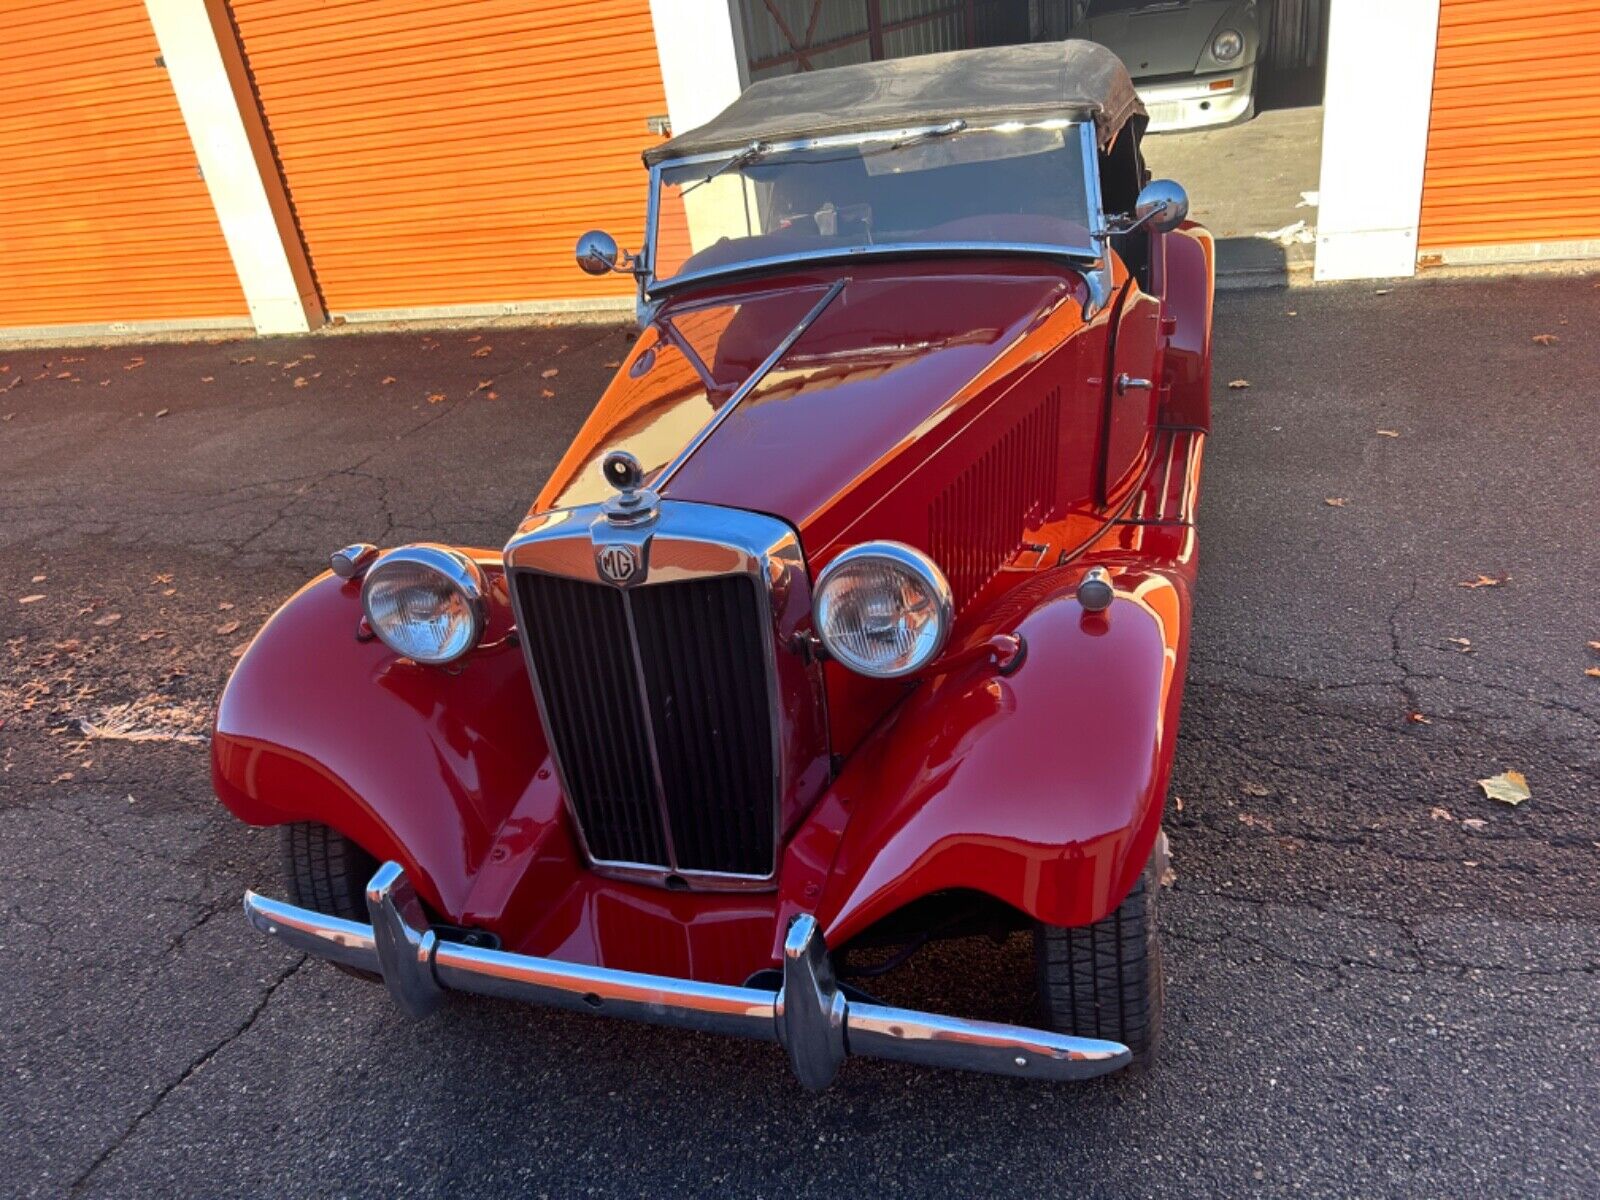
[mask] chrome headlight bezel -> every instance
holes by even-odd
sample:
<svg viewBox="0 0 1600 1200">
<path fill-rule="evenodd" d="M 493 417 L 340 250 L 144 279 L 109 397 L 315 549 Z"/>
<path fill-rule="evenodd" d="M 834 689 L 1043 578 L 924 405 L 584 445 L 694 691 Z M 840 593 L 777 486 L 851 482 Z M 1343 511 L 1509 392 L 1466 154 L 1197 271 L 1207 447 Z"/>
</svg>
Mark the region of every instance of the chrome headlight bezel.
<svg viewBox="0 0 1600 1200">
<path fill-rule="evenodd" d="M 488 623 L 487 587 L 482 570 L 469 556 L 453 548 L 433 543 L 416 543 L 387 551 L 378 557 L 366 571 L 362 580 L 361 603 L 367 626 L 392 651 L 402 657 L 431 666 L 441 666 L 453 663 L 472 651 L 480 642 Z M 441 654 L 424 654 L 394 637 L 394 626 L 375 617 L 372 604 L 374 589 L 385 582 L 385 570 L 397 566 L 407 566 L 432 572 L 459 596 L 466 609 L 470 623 L 468 636 L 462 643 Z"/>
<path fill-rule="evenodd" d="M 1242 31 L 1230 27 L 1216 32 L 1210 44 L 1210 51 L 1213 58 L 1220 63 L 1232 64 L 1243 54 L 1246 47 L 1246 41 Z M 1231 39 L 1232 48 L 1231 53 L 1223 53 L 1221 47 L 1225 39 Z"/>
<path fill-rule="evenodd" d="M 954 603 L 952 590 L 942 571 L 928 555 L 906 544 L 890 541 L 874 541 L 852 547 L 834 558 L 817 577 L 813 597 L 814 626 L 818 637 L 830 657 L 854 672 L 872 678 L 895 679 L 915 674 L 937 660 L 947 644 L 954 621 Z M 876 668 L 852 653 L 831 636 L 829 611 L 835 600 L 831 586 L 848 571 L 870 561 L 875 561 L 912 580 L 926 595 L 933 608 L 935 628 L 932 640 L 919 650 L 916 657 L 893 669 Z"/>
</svg>

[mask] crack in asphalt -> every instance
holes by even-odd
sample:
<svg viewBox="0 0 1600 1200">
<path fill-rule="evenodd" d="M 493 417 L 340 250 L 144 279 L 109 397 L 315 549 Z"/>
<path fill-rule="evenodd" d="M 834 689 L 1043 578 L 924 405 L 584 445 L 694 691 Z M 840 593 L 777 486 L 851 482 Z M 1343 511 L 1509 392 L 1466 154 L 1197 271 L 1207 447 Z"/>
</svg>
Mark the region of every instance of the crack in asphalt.
<svg viewBox="0 0 1600 1200">
<path fill-rule="evenodd" d="M 310 957 L 302 955 L 271 982 L 243 1019 L 233 1030 L 192 1060 L 177 1077 L 159 1089 L 149 1102 L 133 1118 L 123 1131 L 110 1141 L 73 1181 L 68 1190 L 71 1195 L 79 1195 L 94 1175 L 137 1131 L 146 1120 L 153 1115 L 172 1094 L 224 1050 L 248 1032 L 265 1009 L 279 987 L 306 965 Z"/>
<path fill-rule="evenodd" d="M 1394 975 L 1437 975 L 1460 980 L 1475 972 L 1535 978 L 1600 975 L 1600 960 L 1569 967 L 1516 966 L 1468 961 L 1430 951 L 1410 920 L 1355 911 L 1303 898 L 1293 901 L 1236 896 L 1178 885 L 1185 896 L 1199 897 L 1222 905 L 1237 904 L 1254 908 L 1290 911 L 1303 908 L 1365 927 L 1388 928 L 1402 935 L 1409 945 L 1408 968 L 1401 969 L 1372 958 L 1336 953 L 1333 961 L 1320 961 L 1295 954 L 1232 928 L 1207 935 L 1163 927 L 1163 933 L 1177 940 L 1222 949 L 1229 942 L 1243 943 L 1271 958 L 1311 970 L 1336 972 L 1343 967 L 1358 967 Z"/>
</svg>

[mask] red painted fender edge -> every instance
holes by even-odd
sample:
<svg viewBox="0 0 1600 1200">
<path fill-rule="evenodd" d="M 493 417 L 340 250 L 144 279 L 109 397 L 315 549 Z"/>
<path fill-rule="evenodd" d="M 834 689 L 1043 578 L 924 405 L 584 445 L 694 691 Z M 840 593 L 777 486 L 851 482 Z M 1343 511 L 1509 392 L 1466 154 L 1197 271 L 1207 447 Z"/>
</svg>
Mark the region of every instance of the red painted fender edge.
<svg viewBox="0 0 1600 1200">
<path fill-rule="evenodd" d="M 424 899 L 442 913 L 458 915 L 494 838 L 548 756 L 520 649 L 514 644 L 489 645 L 502 638 L 512 619 L 506 604 L 494 602 L 484 644 L 455 672 L 400 661 L 382 642 L 357 640 L 360 585 L 324 573 L 287 600 L 260 631 L 233 672 L 219 703 L 212 746 L 213 786 L 221 802 L 239 818 L 256 826 L 311 819 L 340 830 L 380 859 L 391 858 L 406 866 Z M 503 575 L 486 552 L 475 552 L 496 597 Z"/>
<path fill-rule="evenodd" d="M 1187 572 L 1111 565 L 1117 598 L 1104 614 L 1086 613 L 1076 600 L 1076 584 L 1091 561 L 1067 569 L 1014 628 L 1027 640 L 1026 663 L 1008 679 L 986 665 L 939 678 L 910 698 L 891 726 L 853 757 L 834 787 L 847 818 L 817 912 L 835 945 L 842 944 L 882 917 L 929 893 L 957 888 L 981 891 L 1049 924 L 1082 926 L 1114 911 L 1142 871 L 1159 831 L 1173 756 L 1186 656 L 1190 600 Z"/>
</svg>

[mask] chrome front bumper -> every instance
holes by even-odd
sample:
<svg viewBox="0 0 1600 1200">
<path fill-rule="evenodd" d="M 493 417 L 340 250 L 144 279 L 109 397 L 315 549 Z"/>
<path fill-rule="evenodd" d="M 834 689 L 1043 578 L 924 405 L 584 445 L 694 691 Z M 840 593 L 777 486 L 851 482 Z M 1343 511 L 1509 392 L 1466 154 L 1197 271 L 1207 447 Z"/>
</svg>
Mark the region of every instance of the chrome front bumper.
<svg viewBox="0 0 1600 1200">
<path fill-rule="evenodd" d="M 1117 1042 L 1072 1037 L 1017 1026 L 947 1017 L 846 999 L 834 981 L 822 933 L 813 917 L 803 914 L 792 923 L 785 941 L 781 991 L 720 985 L 543 959 L 441 940 L 430 927 L 412 885 L 399 865 L 388 861 L 373 876 L 366 893 L 371 924 L 343 920 L 247 892 L 243 907 L 253 927 L 305 953 L 382 976 L 398 1006 L 414 1017 L 432 1012 L 450 991 L 464 991 L 559 1008 L 775 1042 L 785 1047 L 798 1080 L 813 1091 L 827 1087 L 848 1054 L 1045 1080 L 1077 1080 L 1108 1073 L 1127 1065 L 1131 1052 Z"/>
</svg>

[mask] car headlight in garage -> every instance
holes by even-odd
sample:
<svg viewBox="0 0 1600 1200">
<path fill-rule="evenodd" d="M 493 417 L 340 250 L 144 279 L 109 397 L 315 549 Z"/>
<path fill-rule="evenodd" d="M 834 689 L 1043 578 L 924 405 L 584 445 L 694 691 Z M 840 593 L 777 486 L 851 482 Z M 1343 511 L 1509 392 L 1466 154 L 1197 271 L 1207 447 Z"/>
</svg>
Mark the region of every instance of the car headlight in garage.
<svg viewBox="0 0 1600 1200">
<path fill-rule="evenodd" d="M 893 679 L 910 674 L 932 662 L 943 649 L 953 623 L 954 609 L 951 589 L 941 570 L 927 555 L 900 543 L 883 541 L 858 545 L 836 557 L 818 577 L 814 609 L 818 635 L 829 654 L 848 668 L 867 676 Z"/>
<path fill-rule="evenodd" d="M 364 576 L 361 597 L 364 612 L 373 633 L 397 654 L 430 665 L 443 665 L 459 658 L 477 645 L 487 622 L 486 588 L 481 570 L 469 557 L 452 548 L 426 543 L 397 548 L 381 555 Z"/>
<path fill-rule="evenodd" d="M 1213 57 L 1221 62 L 1230 62 L 1239 57 L 1243 51 L 1245 43 L 1243 36 L 1238 30 L 1226 29 L 1217 34 L 1213 40 L 1211 50 Z"/>
</svg>

